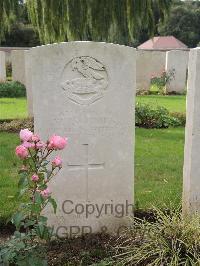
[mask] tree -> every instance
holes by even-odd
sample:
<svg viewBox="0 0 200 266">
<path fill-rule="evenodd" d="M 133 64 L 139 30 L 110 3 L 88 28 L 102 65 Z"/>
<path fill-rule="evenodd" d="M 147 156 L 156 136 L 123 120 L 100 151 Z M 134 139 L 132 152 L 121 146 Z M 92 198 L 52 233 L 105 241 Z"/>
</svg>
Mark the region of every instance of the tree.
<svg viewBox="0 0 200 266">
<path fill-rule="evenodd" d="M 10 29 L 10 27 L 15 19 L 15 14 L 17 14 L 19 5 L 23 4 L 20 1 L 16 0 L 0 0 L 0 40 L 1 40 L 5 37 L 5 33 L 9 31 Z"/>
<path fill-rule="evenodd" d="M 32 24 L 38 32 L 42 43 L 49 43 L 57 41 L 89 40 L 114 42 L 126 44 L 131 44 L 138 33 L 141 25 L 145 25 L 148 30 L 149 34 L 153 34 L 155 27 L 154 9 L 156 9 L 159 15 L 159 18 L 163 21 L 169 11 L 172 0 L 55 0 L 27 0 L 26 2 L 30 19 Z"/>
<path fill-rule="evenodd" d="M 2 41 L 6 32 L 8 32 L 13 24 L 18 20 L 19 11 L 26 5 L 28 10 L 29 17 L 32 24 L 38 33 L 40 38 L 41 43 L 49 43 L 57 41 L 85 40 L 104 41 L 114 42 L 126 44 L 132 44 L 140 29 L 144 24 L 150 35 L 152 35 L 155 29 L 155 23 L 154 10 L 156 9 L 160 19 L 163 21 L 169 11 L 172 0 L 25 0 L 0 0 L 0 41 Z"/>
<path fill-rule="evenodd" d="M 172 35 L 176 37 L 190 47 L 196 47 L 197 45 L 200 40 L 200 2 L 198 1 L 181 2 L 179 1 L 172 6 L 171 11 L 169 16 L 163 24 L 158 26 L 158 32 L 162 35 Z"/>
</svg>

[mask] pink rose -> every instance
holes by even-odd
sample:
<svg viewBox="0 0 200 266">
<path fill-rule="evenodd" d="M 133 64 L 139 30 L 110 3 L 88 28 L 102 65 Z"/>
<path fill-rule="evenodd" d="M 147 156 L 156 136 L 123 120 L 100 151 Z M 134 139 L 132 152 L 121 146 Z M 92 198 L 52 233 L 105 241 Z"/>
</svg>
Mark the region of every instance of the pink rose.
<svg viewBox="0 0 200 266">
<path fill-rule="evenodd" d="M 34 144 L 26 141 L 21 144 L 26 148 L 33 148 L 36 146 Z"/>
<path fill-rule="evenodd" d="M 46 147 L 46 144 L 44 142 L 40 141 L 35 144 L 36 149 L 42 149 Z"/>
<path fill-rule="evenodd" d="M 23 159 L 27 158 L 29 154 L 27 148 L 22 145 L 18 146 L 17 145 L 15 152 L 18 157 L 22 159 Z"/>
<path fill-rule="evenodd" d="M 31 177 L 31 178 L 33 182 L 37 182 L 39 180 L 39 176 L 35 174 Z"/>
<path fill-rule="evenodd" d="M 67 138 L 63 138 L 59 136 L 55 135 L 53 135 L 49 140 L 48 148 L 51 149 L 60 150 L 64 149 L 67 144 Z"/>
<path fill-rule="evenodd" d="M 39 135 L 35 134 L 33 134 L 31 139 L 32 139 L 33 142 L 39 142 L 40 140 L 40 139 Z"/>
<path fill-rule="evenodd" d="M 55 169 L 55 167 L 60 167 L 61 169 L 62 165 L 62 161 L 60 157 L 61 156 L 59 156 L 55 157 L 56 158 L 52 161 L 52 165 Z"/>
<path fill-rule="evenodd" d="M 27 141 L 30 141 L 32 137 L 33 133 L 27 129 L 22 129 L 20 132 L 20 138 L 23 142 Z"/>
<path fill-rule="evenodd" d="M 41 196 L 44 198 L 48 198 L 51 194 L 51 192 L 49 188 L 44 189 L 46 190 L 40 191 Z"/>
</svg>

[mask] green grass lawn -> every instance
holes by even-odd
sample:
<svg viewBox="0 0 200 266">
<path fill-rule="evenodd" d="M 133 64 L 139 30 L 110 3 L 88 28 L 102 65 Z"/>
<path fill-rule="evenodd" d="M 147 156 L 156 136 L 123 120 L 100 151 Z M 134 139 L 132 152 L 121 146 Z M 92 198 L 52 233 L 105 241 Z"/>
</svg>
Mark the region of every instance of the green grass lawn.
<svg viewBox="0 0 200 266">
<path fill-rule="evenodd" d="M 185 105 L 186 97 L 184 96 L 169 96 L 153 95 L 149 95 L 147 96 L 137 96 L 136 100 L 137 102 L 149 104 L 162 106 L 166 107 L 169 111 L 174 112 L 185 112 Z M 3 119 L 26 118 L 27 116 L 27 103 L 25 98 L 0 98 L 0 120 Z"/>
<path fill-rule="evenodd" d="M 149 95 L 145 96 L 137 96 L 136 101 L 140 103 L 149 104 L 155 106 L 162 106 L 166 108 L 171 112 L 186 112 L 186 96 L 182 95 L 167 96 L 157 95 Z"/>
<path fill-rule="evenodd" d="M 4 133 L 0 133 L 0 223 L 2 219 L 2 217 L 4 221 L 13 211 L 16 206 L 17 202 L 16 201 L 13 197 L 15 194 L 17 190 L 17 183 L 18 179 L 17 172 L 17 168 L 16 166 L 18 162 L 18 160 L 14 153 L 15 147 L 19 142 L 19 138 L 16 134 Z"/>
<path fill-rule="evenodd" d="M 25 118 L 28 116 L 27 109 L 27 102 L 25 98 L 0 98 L 0 120 L 3 119 L 10 119 L 21 118 Z"/>
<path fill-rule="evenodd" d="M 135 166 L 135 201 L 138 206 L 142 208 L 151 208 L 152 205 L 162 207 L 167 206 L 168 208 L 170 204 L 178 206 L 181 202 L 182 184 L 183 153 L 184 147 L 184 128 L 156 129 L 144 129 L 140 128 L 136 130 L 136 143 Z"/>
<path fill-rule="evenodd" d="M 165 203 L 169 208 L 169 203 L 176 205 L 180 204 L 182 188 L 182 176 L 184 129 L 182 128 L 176 128 L 160 130 L 156 129 L 152 130 L 137 128 L 136 131 L 135 178 L 135 201 L 140 208 L 151 208 L 153 205 L 161 207 L 165 207 Z M 18 161 L 14 153 L 15 146 L 19 143 L 17 134 L 7 133 L 0 133 L 0 213 L 0 217 L 4 219 L 12 213 L 17 204 L 13 197 L 16 191 L 16 186 L 18 178 L 16 165 Z"/>
</svg>

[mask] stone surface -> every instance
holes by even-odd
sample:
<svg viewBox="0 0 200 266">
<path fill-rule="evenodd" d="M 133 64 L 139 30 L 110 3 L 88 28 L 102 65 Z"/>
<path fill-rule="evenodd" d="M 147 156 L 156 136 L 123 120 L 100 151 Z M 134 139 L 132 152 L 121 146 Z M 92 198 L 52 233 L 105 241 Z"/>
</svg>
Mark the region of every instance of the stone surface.
<svg viewBox="0 0 200 266">
<path fill-rule="evenodd" d="M 25 50 L 12 50 L 11 52 L 12 70 L 12 78 L 14 81 L 18 81 L 25 85 L 26 85 L 25 78 Z"/>
<path fill-rule="evenodd" d="M 32 86 L 31 63 L 31 57 L 30 52 L 31 51 L 27 50 L 25 52 L 24 50 L 24 55 L 25 73 L 25 78 L 24 80 L 26 85 L 27 101 L 28 109 L 28 113 L 29 117 L 33 117 L 33 99 L 32 90 Z"/>
<path fill-rule="evenodd" d="M 5 57 L 5 53 L 6 52 L 0 51 L 0 81 L 6 81 L 6 64 Z"/>
<path fill-rule="evenodd" d="M 171 50 L 173 51 L 168 51 L 166 54 L 166 70 L 168 73 L 173 70 L 174 70 L 174 79 L 172 79 L 170 83 L 167 86 L 167 91 L 170 92 L 174 91 L 175 92 L 182 93 L 186 88 L 186 81 L 188 65 L 189 53 L 189 51 Z"/>
<path fill-rule="evenodd" d="M 165 51 L 153 51 L 141 50 L 137 50 L 137 58 L 136 77 L 136 86 L 137 90 L 149 90 L 150 86 L 150 83 L 152 75 L 160 75 L 163 70 L 165 69 L 166 53 Z"/>
<path fill-rule="evenodd" d="M 49 218 L 49 223 L 54 226 L 59 236 L 71 235 L 73 230 L 80 234 L 88 231 L 93 232 L 117 232 L 121 226 L 131 222 L 126 216 L 133 212 L 131 206 L 126 206 L 133 203 L 134 131 L 135 73 L 135 64 L 136 60 L 135 49 L 128 47 L 112 44 L 88 42 L 71 42 L 44 46 L 31 49 L 32 57 L 32 80 L 34 111 L 35 131 L 45 138 L 55 133 L 63 136 L 67 136 L 69 140 L 68 148 L 60 153 L 64 159 L 63 169 L 51 184 L 53 195 L 58 202 L 58 211 L 56 217 L 50 207 L 45 211 Z M 87 205 L 91 213 L 94 207 L 94 213 L 87 216 L 85 209 Z M 102 212 L 98 218 L 98 207 Z M 120 215 L 120 213 L 124 207 L 124 213 Z M 122 216 L 121 218 L 115 216 Z"/>
<path fill-rule="evenodd" d="M 186 119 L 187 121 L 186 126 L 185 145 L 184 158 L 183 181 L 183 213 L 192 213 L 196 212 L 200 213 L 200 103 L 200 48 L 195 49 L 191 49 L 189 56 L 188 84 L 187 97 L 187 115 Z"/>
</svg>

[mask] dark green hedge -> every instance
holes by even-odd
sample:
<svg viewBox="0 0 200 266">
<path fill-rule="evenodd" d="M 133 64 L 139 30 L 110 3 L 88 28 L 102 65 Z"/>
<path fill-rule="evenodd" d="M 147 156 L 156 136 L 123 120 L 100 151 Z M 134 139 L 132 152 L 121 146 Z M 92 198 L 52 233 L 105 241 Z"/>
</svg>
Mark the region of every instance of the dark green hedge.
<svg viewBox="0 0 200 266">
<path fill-rule="evenodd" d="M 9 81 L 5 82 L 0 82 L 0 98 L 4 98 L 5 97 L 10 98 L 25 97 L 26 95 L 26 89 L 24 85 L 19 82 L 15 81 Z"/>
</svg>

